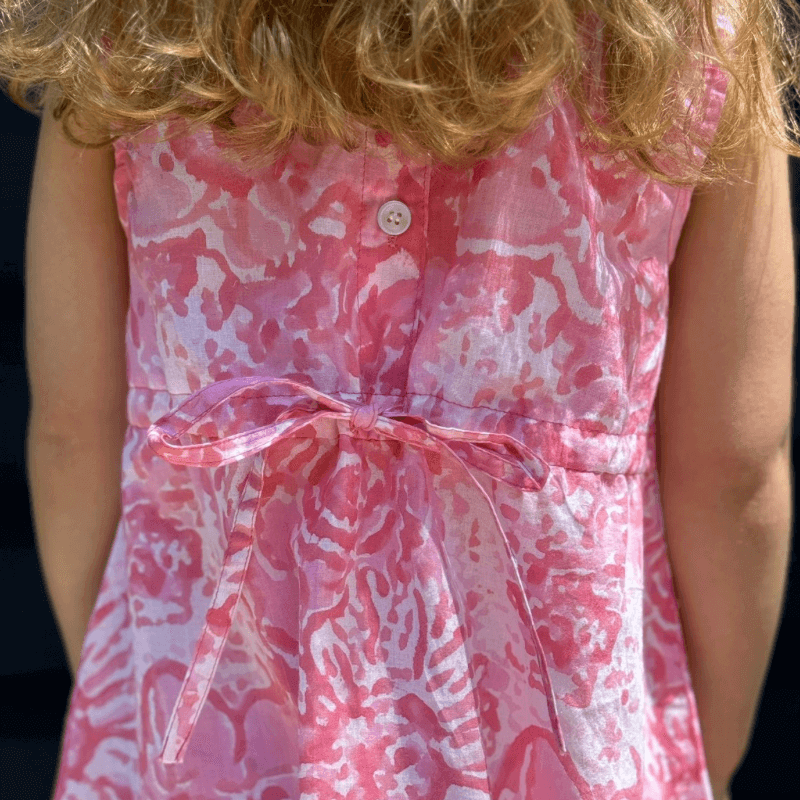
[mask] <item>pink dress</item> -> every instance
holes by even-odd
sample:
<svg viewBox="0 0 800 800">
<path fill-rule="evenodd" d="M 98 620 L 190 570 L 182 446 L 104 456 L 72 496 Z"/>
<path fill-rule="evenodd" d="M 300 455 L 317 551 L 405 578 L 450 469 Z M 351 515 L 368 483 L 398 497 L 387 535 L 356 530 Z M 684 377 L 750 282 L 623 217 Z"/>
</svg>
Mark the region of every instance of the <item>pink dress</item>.
<svg viewBox="0 0 800 800">
<path fill-rule="evenodd" d="M 712 800 L 666 549 L 655 459 L 654 403 L 667 331 L 668 271 L 693 192 L 654 180 L 590 147 L 573 105 L 560 89 L 552 111 L 496 156 L 463 171 L 403 157 L 385 132 L 363 129 L 363 148 L 312 147 L 298 138 L 276 166 L 249 174 L 221 160 L 213 131 L 184 135 L 162 120 L 153 138 L 115 143 L 114 192 L 129 245 L 130 303 L 127 319 L 128 425 L 122 461 L 122 514 L 85 640 L 68 711 L 53 800 Z M 715 129 L 725 94 L 728 74 L 708 66 L 706 104 L 696 123 Z"/>
</svg>

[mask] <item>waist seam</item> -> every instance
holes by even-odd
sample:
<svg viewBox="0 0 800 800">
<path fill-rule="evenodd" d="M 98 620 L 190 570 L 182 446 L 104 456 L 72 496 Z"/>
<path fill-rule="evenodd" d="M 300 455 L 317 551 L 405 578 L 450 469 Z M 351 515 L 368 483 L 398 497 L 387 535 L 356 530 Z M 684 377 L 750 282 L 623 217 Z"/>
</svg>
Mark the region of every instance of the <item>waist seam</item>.
<svg viewBox="0 0 800 800">
<path fill-rule="evenodd" d="M 627 438 L 631 436 L 647 437 L 648 431 L 622 433 L 610 432 L 594 425 L 570 424 L 526 416 L 512 410 L 505 410 L 483 405 L 469 406 L 447 398 L 420 392 L 404 391 L 403 393 L 393 394 L 375 392 L 370 396 L 401 398 L 407 396 L 421 397 L 440 401 L 470 411 L 484 411 L 513 416 L 534 424 L 541 424 L 590 433 L 596 433 L 606 436 L 622 438 Z M 129 385 L 128 389 L 134 389 L 168 394 L 172 397 L 190 397 L 194 392 L 177 393 L 164 389 Z M 299 392 L 294 394 L 282 394 L 250 395 L 254 397 L 304 398 L 308 396 Z M 361 393 L 356 391 L 352 392 L 334 391 L 328 393 L 334 396 L 351 397 L 359 397 Z"/>
</svg>

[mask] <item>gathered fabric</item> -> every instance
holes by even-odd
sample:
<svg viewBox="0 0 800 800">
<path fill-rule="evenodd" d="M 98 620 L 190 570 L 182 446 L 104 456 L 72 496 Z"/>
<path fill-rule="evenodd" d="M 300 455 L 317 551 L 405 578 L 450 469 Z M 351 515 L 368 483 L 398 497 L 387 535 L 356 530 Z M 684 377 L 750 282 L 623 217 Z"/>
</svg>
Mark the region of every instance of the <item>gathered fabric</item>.
<svg viewBox="0 0 800 800">
<path fill-rule="evenodd" d="M 149 428 L 148 439 L 151 447 L 170 463 L 200 466 L 217 466 L 256 455 L 271 444 L 315 423 L 316 418 L 343 418 L 355 430 L 371 431 L 415 447 L 441 450 L 459 464 L 487 501 L 512 565 L 517 591 L 515 600 L 524 612 L 522 616 L 535 644 L 539 671 L 544 685 L 552 729 L 562 753 L 566 750 L 548 669 L 518 565 L 490 498 L 467 466 L 483 470 L 496 479 L 524 491 L 539 491 L 550 470 L 527 446 L 512 436 L 440 426 L 392 407 L 379 411 L 375 404 L 348 403 L 299 382 L 280 378 L 250 378 L 228 379 L 204 388 Z M 237 607 L 253 544 L 253 527 L 263 484 L 257 477 L 266 464 L 255 460 L 235 512 L 224 560 L 202 632 L 173 709 L 159 758 L 165 763 L 180 762 L 206 698 Z M 206 442 L 182 445 L 171 443 L 185 436 L 201 436 L 202 425 L 226 399 L 248 387 L 257 389 L 268 384 L 285 385 L 305 393 L 322 407 L 313 412 L 296 405 L 280 413 L 275 421 L 253 431 L 224 435 Z M 500 446 L 509 456 L 483 448 L 484 442 Z M 458 455 L 449 443 L 467 445 L 464 457 Z M 450 574 L 450 584 L 459 582 L 459 572 Z"/>
</svg>

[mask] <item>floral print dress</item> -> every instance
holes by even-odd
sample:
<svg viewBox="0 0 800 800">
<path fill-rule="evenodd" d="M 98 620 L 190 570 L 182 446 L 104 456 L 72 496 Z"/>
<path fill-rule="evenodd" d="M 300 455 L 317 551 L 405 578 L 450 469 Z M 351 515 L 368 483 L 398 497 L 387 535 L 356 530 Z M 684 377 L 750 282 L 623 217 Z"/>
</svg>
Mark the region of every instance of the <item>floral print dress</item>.
<svg viewBox="0 0 800 800">
<path fill-rule="evenodd" d="M 592 147 L 571 100 L 559 89 L 551 110 L 507 148 L 465 170 L 405 157 L 385 132 L 363 128 L 363 148 L 314 147 L 298 139 L 274 166 L 249 173 L 222 159 L 217 134 L 206 128 L 189 135 L 165 119 L 144 136 L 115 142 L 114 196 L 128 241 L 130 300 L 126 324 L 129 422 L 122 457 L 122 511 L 70 698 L 53 800 L 712 800 L 666 547 L 656 468 L 654 406 L 666 336 L 669 270 L 693 189 L 663 184 Z M 706 100 L 696 123 L 713 133 L 724 99 L 728 75 L 709 64 Z"/>
</svg>

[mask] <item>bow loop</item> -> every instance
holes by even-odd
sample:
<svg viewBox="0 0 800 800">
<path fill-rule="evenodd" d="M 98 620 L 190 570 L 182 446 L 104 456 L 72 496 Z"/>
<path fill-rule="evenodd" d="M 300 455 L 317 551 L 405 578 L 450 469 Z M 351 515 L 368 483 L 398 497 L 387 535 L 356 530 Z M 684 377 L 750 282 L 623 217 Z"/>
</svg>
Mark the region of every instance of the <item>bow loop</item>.
<svg viewBox="0 0 800 800">
<path fill-rule="evenodd" d="M 298 428 L 311 422 L 314 415 L 309 398 L 316 401 L 318 415 L 329 411 L 347 415 L 351 405 L 290 379 L 274 379 L 261 376 L 245 376 L 219 381 L 203 387 L 150 426 L 147 436 L 148 443 L 158 455 L 172 463 L 193 466 L 219 466 L 241 460 L 265 449 L 277 439 L 292 433 Z M 273 386 L 284 386 L 306 395 L 287 409 L 285 401 L 287 394 L 274 393 Z"/>
</svg>

